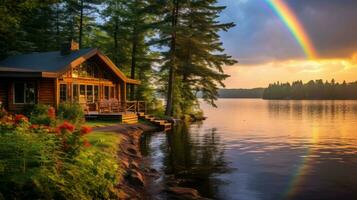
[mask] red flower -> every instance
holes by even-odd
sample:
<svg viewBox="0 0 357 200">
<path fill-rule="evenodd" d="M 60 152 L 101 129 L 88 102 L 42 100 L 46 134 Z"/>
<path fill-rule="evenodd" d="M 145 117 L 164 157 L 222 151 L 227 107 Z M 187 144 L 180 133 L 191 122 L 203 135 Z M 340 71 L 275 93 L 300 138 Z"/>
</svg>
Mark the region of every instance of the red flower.
<svg viewBox="0 0 357 200">
<path fill-rule="evenodd" d="M 15 123 L 18 124 L 20 122 L 28 122 L 28 118 L 25 116 L 21 114 L 17 114 L 19 115 L 15 115 Z"/>
<path fill-rule="evenodd" d="M 91 147 L 92 146 L 89 142 L 88 140 L 84 140 L 83 143 L 84 147 Z"/>
<path fill-rule="evenodd" d="M 87 126 L 82 126 L 80 132 L 82 136 L 88 134 L 92 131 L 92 128 Z"/>
<path fill-rule="evenodd" d="M 70 131 L 68 132 L 73 132 L 75 128 L 74 125 L 73 125 L 70 123 L 66 121 L 61 125 L 59 127 L 58 125 L 57 129 L 60 133 L 61 132 L 65 130 Z"/>
<path fill-rule="evenodd" d="M 35 124 L 32 125 L 28 128 L 33 129 L 38 129 L 39 127 L 39 125 Z"/>
<path fill-rule="evenodd" d="M 52 107 L 51 106 L 48 110 L 48 114 L 49 118 L 54 119 L 56 118 L 55 109 Z"/>
</svg>

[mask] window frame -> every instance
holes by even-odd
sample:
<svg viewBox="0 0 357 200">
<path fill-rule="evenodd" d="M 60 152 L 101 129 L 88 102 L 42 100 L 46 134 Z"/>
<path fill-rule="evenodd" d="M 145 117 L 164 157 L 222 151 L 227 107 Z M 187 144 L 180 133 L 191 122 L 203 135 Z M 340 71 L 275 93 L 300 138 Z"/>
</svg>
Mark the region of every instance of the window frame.
<svg viewBox="0 0 357 200">
<path fill-rule="evenodd" d="M 36 104 L 38 100 L 37 91 L 37 85 L 35 81 L 15 81 L 13 84 L 12 90 L 13 94 L 12 93 L 13 100 L 13 104 L 16 105 L 34 104 Z M 15 94 L 16 96 L 15 84 L 19 84 L 23 84 L 24 91 L 23 89 L 23 102 L 16 102 L 16 99 Z M 27 102 L 26 94 L 27 90 L 27 84 L 30 83 L 34 85 L 34 102 Z"/>
<path fill-rule="evenodd" d="M 67 102 L 68 100 L 68 90 L 69 88 L 67 83 L 60 83 L 59 86 L 59 101 L 62 102 Z M 61 100 L 61 86 L 64 85 L 66 89 L 65 94 L 65 101 Z"/>
</svg>

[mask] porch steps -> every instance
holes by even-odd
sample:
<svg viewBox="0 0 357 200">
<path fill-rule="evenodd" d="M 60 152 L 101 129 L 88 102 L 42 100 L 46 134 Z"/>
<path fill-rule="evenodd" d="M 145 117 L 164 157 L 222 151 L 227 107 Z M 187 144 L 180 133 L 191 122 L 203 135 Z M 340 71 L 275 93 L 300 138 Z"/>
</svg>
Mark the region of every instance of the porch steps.
<svg viewBox="0 0 357 200">
<path fill-rule="evenodd" d="M 143 113 L 138 113 L 139 118 L 142 119 L 143 119 L 152 123 L 156 125 L 157 126 L 159 126 L 161 130 L 166 131 L 168 131 L 172 129 L 172 125 L 168 120 L 162 119 L 157 119 L 153 116 L 151 115 L 147 115 Z"/>
<path fill-rule="evenodd" d="M 125 113 L 127 114 L 122 114 L 121 119 L 122 123 L 127 124 L 134 124 L 138 123 L 138 116 L 134 113 Z"/>
</svg>

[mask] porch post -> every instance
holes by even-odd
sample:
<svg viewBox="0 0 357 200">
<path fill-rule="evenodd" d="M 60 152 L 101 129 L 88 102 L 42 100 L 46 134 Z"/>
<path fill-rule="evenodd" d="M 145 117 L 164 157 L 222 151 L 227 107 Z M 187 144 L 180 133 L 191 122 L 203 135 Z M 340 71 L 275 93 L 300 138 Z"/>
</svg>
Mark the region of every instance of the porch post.
<svg viewBox="0 0 357 200">
<path fill-rule="evenodd" d="M 123 106 L 123 109 L 125 113 L 126 111 L 126 82 L 123 81 L 120 85 L 120 96 L 121 106 Z"/>
</svg>

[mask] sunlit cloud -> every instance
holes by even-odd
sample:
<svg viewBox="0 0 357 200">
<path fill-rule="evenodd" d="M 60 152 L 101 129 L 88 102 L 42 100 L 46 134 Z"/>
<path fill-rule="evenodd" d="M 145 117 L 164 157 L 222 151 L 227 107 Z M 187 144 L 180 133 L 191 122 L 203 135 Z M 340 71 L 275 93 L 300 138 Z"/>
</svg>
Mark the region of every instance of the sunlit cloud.
<svg viewBox="0 0 357 200">
<path fill-rule="evenodd" d="M 282 82 L 289 82 L 297 80 L 307 81 L 319 79 L 328 80 L 334 79 L 341 82 L 345 80 L 346 82 L 357 81 L 357 53 L 356 53 L 348 59 L 342 58 L 335 58 L 311 60 L 295 60 L 275 61 L 263 63 L 264 64 L 248 65 L 238 64 L 235 66 L 226 67 L 226 72 L 232 76 L 225 81 L 227 88 L 240 88 L 265 87 L 270 83 L 279 81 Z"/>
</svg>

